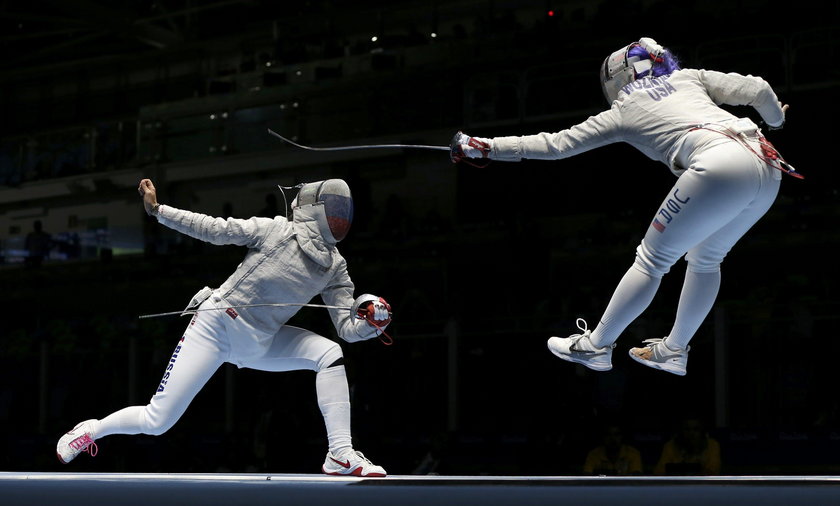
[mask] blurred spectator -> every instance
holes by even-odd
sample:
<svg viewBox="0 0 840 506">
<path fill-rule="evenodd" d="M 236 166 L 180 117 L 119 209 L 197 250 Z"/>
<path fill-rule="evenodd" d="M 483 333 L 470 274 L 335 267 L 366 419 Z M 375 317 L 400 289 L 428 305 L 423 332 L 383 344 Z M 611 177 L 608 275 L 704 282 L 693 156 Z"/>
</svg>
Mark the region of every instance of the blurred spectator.
<svg viewBox="0 0 840 506">
<path fill-rule="evenodd" d="M 681 423 L 679 431 L 672 439 L 666 442 L 654 471 L 658 475 L 720 475 L 721 465 L 720 444 L 707 434 L 702 423 L 698 418 L 691 417 L 684 419 Z"/>
<path fill-rule="evenodd" d="M 51 236 L 47 232 L 43 231 L 41 220 L 36 220 L 33 225 L 33 231 L 28 234 L 25 240 L 25 248 L 27 252 L 27 256 L 24 263 L 28 267 L 39 267 L 42 263 L 44 258 L 49 255 L 49 251 L 52 245 Z"/>
<path fill-rule="evenodd" d="M 632 475 L 642 474 L 642 462 L 640 452 L 634 447 L 624 442 L 624 435 L 622 429 L 616 425 L 609 425 L 604 428 L 601 444 L 588 452 L 583 468 L 584 474 L 597 475 L 611 475 L 615 476 Z"/>
</svg>

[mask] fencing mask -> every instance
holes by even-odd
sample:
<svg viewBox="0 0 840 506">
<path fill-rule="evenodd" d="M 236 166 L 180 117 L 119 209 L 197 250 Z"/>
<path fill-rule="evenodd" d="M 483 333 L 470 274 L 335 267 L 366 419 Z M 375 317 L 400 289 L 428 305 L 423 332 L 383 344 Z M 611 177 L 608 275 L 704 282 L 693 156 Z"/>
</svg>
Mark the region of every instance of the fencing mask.
<svg viewBox="0 0 840 506">
<path fill-rule="evenodd" d="M 603 93 L 608 102 L 612 103 L 617 97 L 620 89 L 640 77 L 644 77 L 651 71 L 654 62 L 661 62 L 664 49 L 651 38 L 643 37 L 637 42 L 632 43 L 614 52 L 606 58 L 601 68 L 600 74 Z M 635 48 L 641 48 L 645 51 L 633 51 L 634 55 L 629 54 Z"/>
<path fill-rule="evenodd" d="M 327 180 L 303 184 L 291 205 L 292 209 L 309 205 L 319 204 L 323 205 L 330 230 L 335 240 L 340 241 L 346 237 L 353 219 L 353 201 L 349 187 L 343 179 L 329 179 Z"/>
</svg>

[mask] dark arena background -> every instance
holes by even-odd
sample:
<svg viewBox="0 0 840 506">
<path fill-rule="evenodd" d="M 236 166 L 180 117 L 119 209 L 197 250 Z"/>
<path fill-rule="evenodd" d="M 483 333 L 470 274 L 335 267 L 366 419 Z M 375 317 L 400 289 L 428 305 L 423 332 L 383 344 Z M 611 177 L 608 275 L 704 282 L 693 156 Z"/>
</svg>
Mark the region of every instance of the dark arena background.
<svg viewBox="0 0 840 506">
<path fill-rule="evenodd" d="M 394 1 L 53 0 L 0 2 L 0 308 L 0 420 L 4 433 L 0 478 L 2 504 L 166 503 L 219 504 L 447 504 L 637 504 L 675 500 L 685 503 L 839 504 L 840 404 L 837 391 L 840 177 L 836 167 L 837 94 L 840 82 L 840 2 L 532 0 Z M 727 255 L 718 302 L 692 341 L 687 377 L 645 369 L 627 356 L 628 348 L 669 332 L 686 267 L 681 260 L 664 279 L 655 300 L 618 340 L 612 371 L 599 373 L 559 360 L 546 350 L 546 338 L 574 334 L 579 316 L 594 327 L 674 177 L 665 167 L 624 144 L 609 145 L 566 160 L 491 164 L 485 168 L 451 163 L 446 152 L 400 148 L 311 153 L 267 135 L 268 128 L 305 145 L 320 147 L 391 143 L 447 146 L 457 130 L 483 137 L 561 131 L 605 109 L 597 72 L 606 55 L 643 36 L 653 37 L 691 67 L 762 76 L 789 107 L 785 128 L 766 135 L 806 179 L 784 178 L 775 206 Z M 177 316 L 139 319 L 140 315 L 180 310 L 201 286 L 219 287 L 244 256 L 244 248 L 204 244 L 165 228 L 144 213 L 136 184 L 146 176 L 155 182 L 161 203 L 216 216 L 243 218 L 286 214 L 279 186 L 339 177 L 349 181 L 356 205 L 352 232 L 339 244 L 359 293 L 383 295 L 393 306 L 392 347 L 373 340 L 351 345 L 341 341 L 351 388 L 354 445 L 390 473 L 386 479 L 327 478 L 319 474 L 327 439 L 316 401 L 313 372 L 267 373 L 223 365 L 176 425 L 162 436 L 109 436 L 98 441 L 99 453 L 61 465 L 54 456 L 57 439 L 78 422 L 148 401 L 188 320 Z M 720 471 L 710 476 L 691 466 L 657 467 L 663 447 L 690 419 L 720 445 Z M 640 452 L 643 473 L 631 477 L 584 470 L 584 461 L 612 425 Z M 337 339 L 325 309 L 303 308 L 290 322 Z M 32 239 L 38 227 L 50 237 L 42 260 Z M 741 116 L 759 119 L 752 108 L 724 106 Z"/>
</svg>

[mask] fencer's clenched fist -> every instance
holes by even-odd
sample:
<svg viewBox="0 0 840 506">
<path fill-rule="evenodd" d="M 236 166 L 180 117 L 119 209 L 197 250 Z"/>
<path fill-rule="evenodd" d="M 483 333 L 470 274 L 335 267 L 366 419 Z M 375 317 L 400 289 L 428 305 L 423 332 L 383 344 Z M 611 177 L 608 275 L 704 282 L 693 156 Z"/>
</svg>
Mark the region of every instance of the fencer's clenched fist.
<svg viewBox="0 0 840 506">
<path fill-rule="evenodd" d="M 488 158 L 491 148 L 490 140 L 476 137 L 471 137 L 459 131 L 454 136 L 450 144 L 450 158 L 453 163 L 457 163 L 465 158 Z"/>
<path fill-rule="evenodd" d="M 159 205 L 156 198 L 156 190 L 153 183 L 150 179 L 142 179 L 139 184 L 138 191 L 143 199 L 144 208 L 148 215 L 154 216 L 157 212 Z"/>
<path fill-rule="evenodd" d="M 371 302 L 367 306 L 367 312 L 369 316 L 369 319 L 381 326 L 387 325 L 391 320 L 391 306 L 384 298 L 380 297 L 378 301 Z"/>
<path fill-rule="evenodd" d="M 390 304 L 384 298 L 369 294 L 364 294 L 356 299 L 354 306 L 357 318 L 366 320 L 371 325 L 381 329 L 390 324 L 392 315 Z"/>
</svg>

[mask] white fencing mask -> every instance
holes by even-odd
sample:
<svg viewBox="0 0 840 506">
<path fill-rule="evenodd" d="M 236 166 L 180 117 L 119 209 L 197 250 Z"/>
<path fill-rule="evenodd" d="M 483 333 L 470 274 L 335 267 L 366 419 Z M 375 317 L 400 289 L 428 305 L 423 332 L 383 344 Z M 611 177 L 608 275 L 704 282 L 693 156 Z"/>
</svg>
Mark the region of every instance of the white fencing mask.
<svg viewBox="0 0 840 506">
<path fill-rule="evenodd" d="M 344 239 L 348 233 L 353 217 L 353 199 L 348 185 L 343 179 L 330 179 L 326 180 L 303 184 L 291 205 L 292 209 L 308 205 L 323 204 L 329 228 L 337 242 Z"/>
<path fill-rule="evenodd" d="M 620 89 L 638 78 L 647 75 L 652 68 L 655 61 L 662 61 L 663 48 L 652 39 L 644 36 L 637 42 L 632 43 L 614 52 L 606 58 L 601 68 L 600 75 L 603 93 L 610 105 L 617 97 Z M 647 55 L 642 54 L 630 56 L 631 49 L 641 47 L 646 51 Z"/>
</svg>

